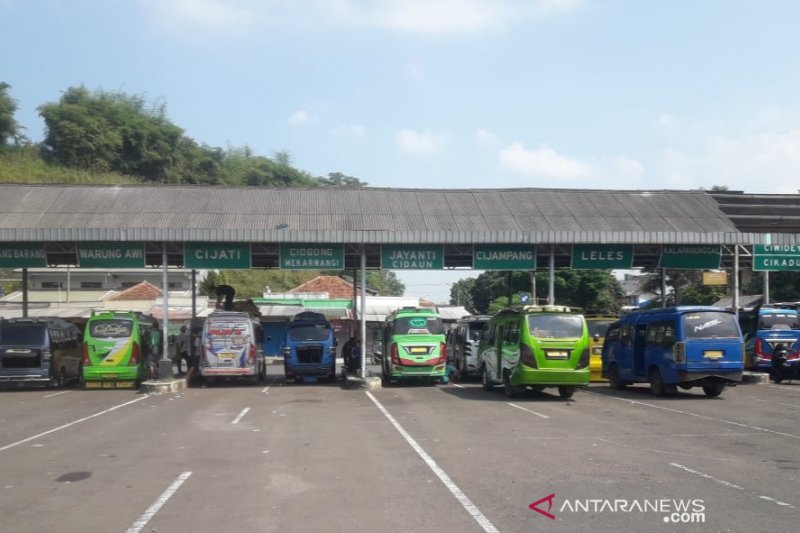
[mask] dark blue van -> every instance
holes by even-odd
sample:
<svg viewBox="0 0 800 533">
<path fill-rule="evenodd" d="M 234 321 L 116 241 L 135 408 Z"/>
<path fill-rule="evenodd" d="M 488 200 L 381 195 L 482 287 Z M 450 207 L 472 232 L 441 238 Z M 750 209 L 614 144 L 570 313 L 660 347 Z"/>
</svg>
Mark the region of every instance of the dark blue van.
<svg viewBox="0 0 800 533">
<path fill-rule="evenodd" d="M 771 368 L 773 349 L 779 345 L 783 345 L 788 351 L 787 359 L 791 361 L 800 359 L 800 319 L 796 308 L 765 305 L 756 308 L 751 311 L 741 311 L 738 316 L 741 329 L 745 337 L 745 367 L 749 369 L 767 371 Z"/>
<path fill-rule="evenodd" d="M 684 306 L 629 313 L 608 328 L 602 351 L 602 376 L 608 379 L 612 389 L 620 390 L 632 383 L 649 383 L 653 394 L 659 396 L 677 392 L 677 387 L 688 389 L 701 386 L 706 395 L 712 397 L 719 396 L 726 386 L 734 386 L 741 381 L 744 363 L 742 335 L 734 314 L 722 308 L 699 306 Z"/>
<path fill-rule="evenodd" d="M 301 312 L 294 316 L 287 326 L 283 350 L 285 376 L 287 380 L 294 379 L 298 381 L 308 378 L 325 378 L 329 381 L 334 381 L 336 374 L 336 345 L 334 331 L 329 321 L 321 313 L 307 312 Z"/>
</svg>

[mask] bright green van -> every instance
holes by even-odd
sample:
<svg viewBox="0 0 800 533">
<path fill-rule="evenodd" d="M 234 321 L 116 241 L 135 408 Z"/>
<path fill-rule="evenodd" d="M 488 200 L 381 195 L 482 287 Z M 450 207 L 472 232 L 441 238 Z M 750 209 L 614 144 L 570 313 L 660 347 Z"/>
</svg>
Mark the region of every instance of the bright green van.
<svg viewBox="0 0 800 533">
<path fill-rule="evenodd" d="M 403 307 L 390 314 L 386 319 L 384 325 L 384 345 L 386 352 L 382 361 L 382 376 L 384 382 L 422 378 L 436 382 L 444 381 L 446 373 L 446 353 L 444 327 L 441 319 L 435 310 L 427 308 Z"/>
<path fill-rule="evenodd" d="M 538 392 L 548 387 L 557 387 L 561 398 L 570 398 L 577 387 L 587 386 L 590 380 L 588 330 L 584 317 L 569 307 L 548 305 L 544 306 L 526 306 L 520 309 L 506 309 L 496 314 L 484 328 L 479 346 L 483 389 L 490 390 L 496 385 L 502 385 L 507 396 L 513 397 L 523 393 L 529 386 Z"/>
<path fill-rule="evenodd" d="M 153 318 L 139 313 L 110 311 L 106 312 L 93 313 L 87 322 L 84 333 L 83 352 L 83 374 L 86 388 L 135 388 L 145 377 L 145 362 L 149 349 L 149 334 L 153 327 Z"/>
</svg>

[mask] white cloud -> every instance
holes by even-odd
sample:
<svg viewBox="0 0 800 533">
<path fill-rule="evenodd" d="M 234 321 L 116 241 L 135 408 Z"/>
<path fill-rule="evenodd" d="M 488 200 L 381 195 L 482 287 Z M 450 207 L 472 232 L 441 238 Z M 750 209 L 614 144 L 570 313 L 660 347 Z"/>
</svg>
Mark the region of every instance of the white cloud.
<svg viewBox="0 0 800 533">
<path fill-rule="evenodd" d="M 491 31 L 574 10 L 585 4 L 584 0 L 315 0 L 298 1 L 294 0 L 139 0 L 161 22 L 169 18 L 169 25 L 180 27 L 185 23 L 220 28 L 241 26 L 248 23 L 284 27 L 288 26 L 309 28 L 337 26 L 344 27 L 365 27 L 426 34 L 455 34 Z"/>
<path fill-rule="evenodd" d="M 415 154 L 431 154 L 440 151 L 444 144 L 444 136 L 431 133 L 430 131 L 419 132 L 406 128 L 398 131 L 396 138 L 398 144 L 404 151 Z"/>
<path fill-rule="evenodd" d="M 163 25 L 179 30 L 188 25 L 205 27 L 211 29 L 224 29 L 240 28 L 254 22 L 256 13 L 251 8 L 255 7 L 248 2 L 225 0 L 142 0 L 144 7 L 150 10 L 157 22 Z"/>
<path fill-rule="evenodd" d="M 482 128 L 476 129 L 475 136 L 476 142 L 481 145 L 486 145 L 488 146 L 495 145 L 501 141 L 498 136 L 491 132 Z"/>
<path fill-rule="evenodd" d="M 656 121 L 659 126 L 670 127 L 676 125 L 678 121 L 675 116 L 669 113 L 662 113 L 657 119 Z"/>
<path fill-rule="evenodd" d="M 716 136 L 707 139 L 698 154 L 688 154 L 675 150 L 666 150 L 663 155 L 663 173 L 670 186 L 678 188 L 709 188 L 715 185 L 726 186 L 730 189 L 764 193 L 795 193 L 800 183 L 800 129 L 793 129 L 781 133 L 767 132 L 737 137 L 727 136 Z"/>
<path fill-rule="evenodd" d="M 548 146 L 543 145 L 534 150 L 526 149 L 522 143 L 516 142 L 501 151 L 499 155 L 499 165 L 502 170 L 510 171 L 527 177 L 560 180 L 571 180 L 588 175 L 592 171 L 587 165 L 578 160 L 561 155 Z"/>
<path fill-rule="evenodd" d="M 309 112 L 305 110 L 298 110 L 291 115 L 287 120 L 288 124 L 297 126 L 304 125 L 310 122 L 311 118 Z"/>
</svg>

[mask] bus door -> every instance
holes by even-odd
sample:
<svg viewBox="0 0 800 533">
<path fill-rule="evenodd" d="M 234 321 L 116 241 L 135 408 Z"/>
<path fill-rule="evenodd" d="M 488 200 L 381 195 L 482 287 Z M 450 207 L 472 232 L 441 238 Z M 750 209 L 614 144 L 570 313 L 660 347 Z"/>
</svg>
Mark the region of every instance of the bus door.
<svg viewBox="0 0 800 533">
<path fill-rule="evenodd" d="M 641 323 L 636 325 L 634 340 L 634 374 L 640 376 L 645 374 L 645 354 L 647 323 Z"/>
<path fill-rule="evenodd" d="M 501 323 L 497 327 L 496 332 L 495 330 L 496 335 L 494 339 L 496 370 L 496 379 L 501 379 L 502 375 L 502 351 L 505 333 L 507 326 Z"/>
</svg>

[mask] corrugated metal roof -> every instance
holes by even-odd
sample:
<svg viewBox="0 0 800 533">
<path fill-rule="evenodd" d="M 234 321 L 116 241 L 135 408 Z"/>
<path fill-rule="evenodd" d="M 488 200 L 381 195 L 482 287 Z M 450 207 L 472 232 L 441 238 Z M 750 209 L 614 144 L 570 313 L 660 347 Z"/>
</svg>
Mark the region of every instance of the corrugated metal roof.
<svg viewBox="0 0 800 533">
<path fill-rule="evenodd" d="M 751 235 L 740 233 L 710 195 L 702 191 L 643 191 L 539 189 L 335 189 L 327 188 L 287 189 L 184 186 L 96 186 L 0 185 L 0 241 L 182 241 L 399 243 L 497 243 L 508 242 L 565 243 L 575 242 L 739 244 L 762 242 Z"/>
</svg>

